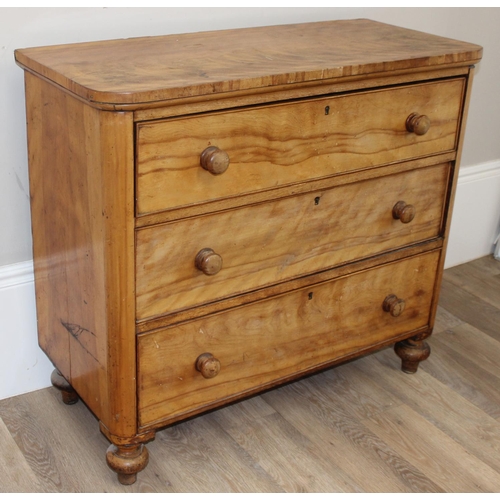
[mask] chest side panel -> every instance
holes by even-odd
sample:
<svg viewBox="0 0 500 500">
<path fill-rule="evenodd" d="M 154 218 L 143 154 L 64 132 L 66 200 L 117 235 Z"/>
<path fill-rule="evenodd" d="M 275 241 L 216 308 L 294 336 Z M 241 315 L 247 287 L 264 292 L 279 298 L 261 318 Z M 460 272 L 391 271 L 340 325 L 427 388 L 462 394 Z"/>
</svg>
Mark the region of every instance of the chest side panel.
<svg viewBox="0 0 500 500">
<path fill-rule="evenodd" d="M 102 112 L 88 106 L 33 75 L 26 73 L 26 82 L 30 183 L 38 326 L 40 346 L 100 420 L 116 432 L 135 432 L 135 390 L 133 386 L 135 375 L 134 302 L 127 295 L 127 287 L 133 287 L 134 260 L 133 255 L 133 153 L 131 114 Z M 132 308 L 122 308 L 124 298 L 130 302 Z M 122 365 L 112 361 L 121 356 Z M 133 405 L 123 403 L 128 398 Z"/>
</svg>

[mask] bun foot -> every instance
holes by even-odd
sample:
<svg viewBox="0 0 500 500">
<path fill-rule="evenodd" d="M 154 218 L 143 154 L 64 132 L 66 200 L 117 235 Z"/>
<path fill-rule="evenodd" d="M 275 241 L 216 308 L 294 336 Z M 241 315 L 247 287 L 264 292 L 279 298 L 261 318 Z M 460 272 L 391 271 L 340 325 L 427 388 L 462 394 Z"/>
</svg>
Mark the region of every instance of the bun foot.
<svg viewBox="0 0 500 500">
<path fill-rule="evenodd" d="M 147 466 L 149 459 L 149 454 L 147 449 L 143 444 L 126 446 L 116 446 L 111 444 L 108 449 L 106 455 L 106 460 L 109 467 L 118 474 L 118 480 L 121 484 L 128 485 L 136 483 L 137 473 L 141 471 Z"/>
<path fill-rule="evenodd" d="M 64 404 L 71 405 L 77 403 L 79 399 L 78 395 L 71 385 L 67 381 L 56 368 L 51 375 L 51 382 L 54 387 L 61 391 L 62 400 Z"/>
<path fill-rule="evenodd" d="M 412 374 L 416 372 L 420 362 L 428 358 L 430 354 L 430 346 L 425 341 L 421 340 L 408 339 L 403 341 L 396 343 L 394 348 L 396 353 L 402 360 L 402 371 L 406 373 Z"/>
</svg>

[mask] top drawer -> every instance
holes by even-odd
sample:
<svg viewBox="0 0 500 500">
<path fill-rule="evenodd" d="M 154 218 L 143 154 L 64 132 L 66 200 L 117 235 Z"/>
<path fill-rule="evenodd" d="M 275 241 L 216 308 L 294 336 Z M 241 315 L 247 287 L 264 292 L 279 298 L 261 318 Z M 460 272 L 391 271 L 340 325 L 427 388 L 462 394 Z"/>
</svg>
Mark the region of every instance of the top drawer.
<svg viewBox="0 0 500 500">
<path fill-rule="evenodd" d="M 137 215 L 143 215 L 173 208 L 217 200 L 342 173 L 453 150 L 455 147 L 465 79 L 458 79 L 405 86 L 250 108 L 151 122 L 137 124 Z M 200 155 L 208 147 L 216 147 L 228 155 L 230 164 L 225 173 L 214 175 L 200 166 Z M 407 130 L 407 118 L 414 113 L 427 116 L 430 121 L 430 128 L 422 135 Z"/>
</svg>

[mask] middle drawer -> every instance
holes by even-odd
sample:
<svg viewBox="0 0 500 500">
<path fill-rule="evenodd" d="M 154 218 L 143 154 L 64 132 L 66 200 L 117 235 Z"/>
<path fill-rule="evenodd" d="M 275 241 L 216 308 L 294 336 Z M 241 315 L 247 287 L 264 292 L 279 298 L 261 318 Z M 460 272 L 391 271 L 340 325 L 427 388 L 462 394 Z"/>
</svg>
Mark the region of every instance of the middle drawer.
<svg viewBox="0 0 500 500">
<path fill-rule="evenodd" d="M 150 227 L 138 229 L 136 235 L 136 314 L 139 321 L 163 315 L 271 285 L 439 236 L 449 173 L 449 163 L 354 183 L 256 205 Z M 400 219 L 396 218 L 394 207 L 399 203 L 399 208 L 411 205 Z"/>
</svg>

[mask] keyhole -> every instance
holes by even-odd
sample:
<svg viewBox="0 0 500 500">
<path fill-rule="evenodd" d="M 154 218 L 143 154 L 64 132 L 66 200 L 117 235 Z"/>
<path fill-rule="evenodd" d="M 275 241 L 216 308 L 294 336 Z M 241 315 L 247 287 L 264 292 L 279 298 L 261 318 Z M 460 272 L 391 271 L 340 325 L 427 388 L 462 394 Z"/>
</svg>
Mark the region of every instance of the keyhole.
<svg viewBox="0 0 500 500">
<path fill-rule="evenodd" d="M 325 108 L 325 115 L 328 115 L 330 110 L 330 108 L 331 107 L 327 106 Z"/>
<path fill-rule="evenodd" d="M 309 300 L 312 300 L 313 296 L 313 292 L 309 292 L 308 297 Z"/>
<path fill-rule="evenodd" d="M 317 198 L 316 196 L 314 200 L 315 204 L 315 205 L 319 205 L 320 199 L 319 195 Z"/>
</svg>

